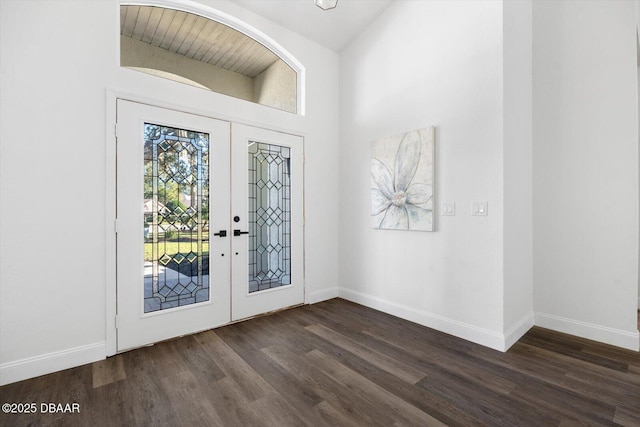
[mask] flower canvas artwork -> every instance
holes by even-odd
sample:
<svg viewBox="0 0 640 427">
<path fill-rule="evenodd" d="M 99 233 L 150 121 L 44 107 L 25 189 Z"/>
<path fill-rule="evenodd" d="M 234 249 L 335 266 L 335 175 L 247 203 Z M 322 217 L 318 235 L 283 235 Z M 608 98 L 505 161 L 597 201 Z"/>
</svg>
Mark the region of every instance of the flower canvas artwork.
<svg viewBox="0 0 640 427">
<path fill-rule="evenodd" d="M 376 229 L 434 231 L 433 200 L 434 178 L 435 130 L 433 126 L 391 137 L 383 138 L 372 143 L 371 177 L 371 226 Z"/>
</svg>

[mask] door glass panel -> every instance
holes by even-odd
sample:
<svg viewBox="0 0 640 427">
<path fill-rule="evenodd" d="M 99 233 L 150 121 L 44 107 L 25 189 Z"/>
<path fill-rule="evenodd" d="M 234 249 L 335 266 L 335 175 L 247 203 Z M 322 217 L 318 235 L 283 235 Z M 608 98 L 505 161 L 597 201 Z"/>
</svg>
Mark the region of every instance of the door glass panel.
<svg viewBox="0 0 640 427">
<path fill-rule="evenodd" d="M 144 136 L 144 313 L 209 301 L 209 134 L 145 123 Z"/>
<path fill-rule="evenodd" d="M 248 146 L 249 224 L 249 281 L 249 293 L 291 284 L 291 221 L 290 148 L 281 146 L 250 141 Z"/>
</svg>

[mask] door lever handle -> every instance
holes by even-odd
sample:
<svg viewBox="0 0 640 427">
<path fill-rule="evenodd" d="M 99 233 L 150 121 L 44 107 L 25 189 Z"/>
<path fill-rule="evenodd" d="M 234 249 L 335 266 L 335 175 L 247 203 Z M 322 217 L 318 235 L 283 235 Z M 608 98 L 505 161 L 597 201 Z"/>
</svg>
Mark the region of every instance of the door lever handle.
<svg viewBox="0 0 640 427">
<path fill-rule="evenodd" d="M 249 232 L 247 231 L 242 231 L 238 229 L 235 229 L 234 232 L 234 236 L 239 236 L 243 234 L 249 234 Z"/>
<path fill-rule="evenodd" d="M 227 236 L 227 231 L 225 230 L 221 230 L 217 233 L 214 233 L 214 236 L 225 237 Z"/>
</svg>

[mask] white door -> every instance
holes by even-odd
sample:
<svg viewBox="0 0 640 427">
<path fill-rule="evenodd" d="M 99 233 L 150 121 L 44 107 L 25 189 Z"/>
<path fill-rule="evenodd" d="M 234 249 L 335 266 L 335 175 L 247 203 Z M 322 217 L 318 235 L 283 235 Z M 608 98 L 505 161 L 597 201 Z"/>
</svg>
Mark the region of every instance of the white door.
<svg viewBox="0 0 640 427">
<path fill-rule="evenodd" d="M 301 137 L 233 123 L 232 128 L 232 235 L 233 257 L 232 268 L 232 319 L 236 320 L 304 303 L 303 266 L 303 141 Z"/>
<path fill-rule="evenodd" d="M 118 99 L 117 111 L 117 350 L 121 351 L 226 324 L 231 321 L 302 303 L 304 298 L 302 274 L 302 140 L 298 137 L 233 124 L 234 141 L 231 141 L 231 123 Z M 262 175 L 256 179 L 256 170 Z"/>
<path fill-rule="evenodd" d="M 121 351 L 227 323 L 230 319 L 229 289 L 230 237 L 213 236 L 219 230 L 227 230 L 229 222 L 229 123 L 118 99 L 117 110 L 118 133 L 117 144 L 117 304 L 118 318 L 117 349 Z"/>
</svg>

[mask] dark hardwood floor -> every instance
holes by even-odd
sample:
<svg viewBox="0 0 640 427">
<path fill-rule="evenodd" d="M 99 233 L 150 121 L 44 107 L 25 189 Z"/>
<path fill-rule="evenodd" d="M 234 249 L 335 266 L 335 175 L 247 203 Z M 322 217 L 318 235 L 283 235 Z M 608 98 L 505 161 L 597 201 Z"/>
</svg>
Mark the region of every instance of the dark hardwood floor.
<svg viewBox="0 0 640 427">
<path fill-rule="evenodd" d="M 41 403 L 79 403 L 80 413 L 0 414 L 1 426 L 51 425 L 78 426 L 384 426 L 402 425 L 413 426 L 447 425 L 458 426 L 536 426 L 613 425 L 640 426 L 640 354 L 534 327 L 505 354 L 342 300 L 336 299 L 310 306 L 305 306 L 121 354 L 100 362 L 1 387 L 0 402 L 37 403 L 39 413 Z"/>
</svg>

